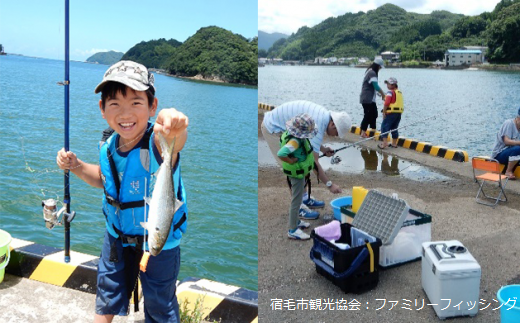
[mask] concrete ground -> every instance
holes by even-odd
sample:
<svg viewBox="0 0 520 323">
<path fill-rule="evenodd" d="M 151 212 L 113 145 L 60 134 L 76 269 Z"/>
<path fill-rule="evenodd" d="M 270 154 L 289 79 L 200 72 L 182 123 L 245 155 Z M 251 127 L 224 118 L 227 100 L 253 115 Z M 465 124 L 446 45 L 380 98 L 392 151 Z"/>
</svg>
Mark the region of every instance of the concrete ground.
<svg viewBox="0 0 520 323">
<path fill-rule="evenodd" d="M 420 261 L 380 271 L 378 287 L 361 295 L 347 294 L 317 273 L 309 254 L 313 241 L 290 241 L 286 235 L 290 197 L 285 178 L 277 167 L 258 167 L 259 184 L 258 220 L 259 230 L 259 322 L 435 322 L 439 321 L 432 307 L 426 305 L 420 309 L 422 303 L 430 303 L 421 286 L 421 265 Z M 479 311 L 477 316 L 449 319 L 454 322 L 478 322 L 487 323 L 500 321 L 499 304 L 495 302 L 498 289 L 503 285 L 520 284 L 519 253 L 520 239 L 520 181 L 510 181 L 507 185 L 508 201 L 493 208 L 477 204 L 475 198 L 478 187 L 472 178 L 471 163 L 459 163 L 400 148 L 377 152 L 394 155 L 400 159 L 423 165 L 450 178 L 446 180 L 417 181 L 398 176 L 389 176 L 379 171 L 365 171 L 360 174 L 339 173 L 332 171 L 327 171 L 333 182 L 343 188 L 342 195 L 351 195 L 353 186 L 363 186 L 368 189 L 376 189 L 386 194 L 395 192 L 414 209 L 432 215 L 432 241 L 459 240 L 465 245 L 481 266 L 482 272 L 480 288 L 481 309 L 490 304 L 487 308 Z M 274 299 L 282 300 L 287 306 L 292 298 L 293 305 L 319 299 L 323 302 L 339 300 L 358 301 L 361 305 L 357 311 L 297 309 L 293 310 L 273 310 Z M 318 184 L 313 176 L 313 195 L 327 203 L 321 214 L 331 214 L 330 201 L 338 197 L 330 193 L 322 183 Z M 306 231 L 325 223 L 320 216 Z M 363 146 L 376 150 L 376 141 L 367 141 Z M 360 141 L 359 136 L 349 135 L 348 142 Z M 411 300 L 411 311 L 401 307 L 408 307 L 406 300 Z M 344 160 L 349 157 L 341 155 Z"/>
<path fill-rule="evenodd" d="M 4 280 L 0 285 L 0 304 L 3 308 L 0 311 L 0 322 L 5 323 L 41 323 L 52 322 L 69 323 L 92 322 L 94 318 L 95 308 L 95 295 L 70 289 L 60 287 L 7 274 L 6 273 Z M 131 312 L 128 317 L 115 317 L 114 322 L 144 322 L 143 304 L 140 304 L 140 311 L 133 314 L 133 304 Z"/>
</svg>

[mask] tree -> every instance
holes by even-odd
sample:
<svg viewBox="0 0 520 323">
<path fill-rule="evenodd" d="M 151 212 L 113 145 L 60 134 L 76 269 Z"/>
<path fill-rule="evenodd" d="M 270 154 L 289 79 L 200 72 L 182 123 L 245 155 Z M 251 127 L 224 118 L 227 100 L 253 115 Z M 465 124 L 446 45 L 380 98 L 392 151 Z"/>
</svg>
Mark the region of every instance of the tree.
<svg viewBox="0 0 520 323">
<path fill-rule="evenodd" d="M 165 64 L 168 59 L 182 43 L 174 39 L 167 40 L 163 38 L 156 40 L 152 40 L 147 42 L 143 41 L 137 44 L 128 50 L 121 59 L 124 60 L 132 60 L 142 64 L 149 68 L 165 68 Z"/>
<path fill-rule="evenodd" d="M 482 32 L 486 30 L 487 24 L 486 20 L 479 16 L 473 17 L 465 17 L 456 22 L 454 26 L 451 31 L 451 35 L 455 38 L 468 38 L 472 36 L 479 36 Z"/>
<path fill-rule="evenodd" d="M 520 62 L 520 33 L 517 31 L 520 30 L 520 3 L 515 4 L 507 7 L 499 12 L 496 19 L 492 23 L 488 31 L 488 48 L 489 46 L 488 56 L 490 61 L 499 63 Z"/>
<path fill-rule="evenodd" d="M 421 22 L 413 23 L 413 24 L 400 28 L 397 32 L 393 34 L 390 40 L 390 43 L 397 43 L 402 41 L 408 44 L 423 40 L 429 36 L 434 35 L 438 35 L 442 33 L 441 26 L 437 21 L 432 19 Z"/>
<path fill-rule="evenodd" d="M 286 38 L 282 38 L 278 40 L 268 49 L 268 57 L 272 58 L 277 56 L 280 55 L 281 51 L 286 43 L 287 43 L 287 39 Z"/>
<path fill-rule="evenodd" d="M 205 78 L 218 78 L 227 82 L 234 83 L 257 84 L 258 68 L 257 70 L 258 47 L 258 38 L 256 37 L 250 41 L 238 34 L 234 34 L 230 31 L 218 27 L 212 26 L 199 29 L 196 34 L 189 38 L 180 46 L 176 49 L 166 63 L 168 67 L 168 71 L 172 74 L 180 76 L 194 76 L 199 75 Z"/>
<path fill-rule="evenodd" d="M 266 58 L 267 56 L 267 51 L 264 49 L 259 49 L 258 52 L 258 57 L 261 58 Z"/>
<path fill-rule="evenodd" d="M 506 8 L 512 5 L 520 2 L 520 0 L 501 0 L 495 7 L 492 13 L 491 13 L 493 20 L 497 19 L 500 12 L 501 11 Z"/>
<path fill-rule="evenodd" d="M 300 42 L 297 41 L 292 43 L 283 50 L 281 54 L 282 59 L 287 60 L 300 60 L 302 55 L 300 47 Z"/>
</svg>

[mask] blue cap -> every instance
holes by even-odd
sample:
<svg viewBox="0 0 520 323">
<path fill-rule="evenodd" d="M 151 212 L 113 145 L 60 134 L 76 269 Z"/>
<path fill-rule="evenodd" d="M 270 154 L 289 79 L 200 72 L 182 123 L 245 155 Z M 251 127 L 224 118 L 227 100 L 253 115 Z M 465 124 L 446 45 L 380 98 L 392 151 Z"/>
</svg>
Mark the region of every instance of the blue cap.
<svg viewBox="0 0 520 323">
<path fill-rule="evenodd" d="M 519 107 L 517 115 L 520 116 L 520 109 Z"/>
</svg>

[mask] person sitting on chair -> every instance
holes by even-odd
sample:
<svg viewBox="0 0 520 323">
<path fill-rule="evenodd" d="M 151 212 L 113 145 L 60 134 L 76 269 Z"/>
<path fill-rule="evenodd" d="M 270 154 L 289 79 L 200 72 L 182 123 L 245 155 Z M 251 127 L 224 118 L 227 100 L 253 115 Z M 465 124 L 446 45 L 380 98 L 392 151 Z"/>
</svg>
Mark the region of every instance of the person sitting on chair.
<svg viewBox="0 0 520 323">
<path fill-rule="evenodd" d="M 515 167 L 518 163 L 520 159 L 520 107 L 515 118 L 506 120 L 502 125 L 497 134 L 494 147 L 492 154 L 492 158 L 496 159 L 500 163 L 506 165 L 505 175 L 511 180 L 517 179 L 513 173 Z"/>
</svg>

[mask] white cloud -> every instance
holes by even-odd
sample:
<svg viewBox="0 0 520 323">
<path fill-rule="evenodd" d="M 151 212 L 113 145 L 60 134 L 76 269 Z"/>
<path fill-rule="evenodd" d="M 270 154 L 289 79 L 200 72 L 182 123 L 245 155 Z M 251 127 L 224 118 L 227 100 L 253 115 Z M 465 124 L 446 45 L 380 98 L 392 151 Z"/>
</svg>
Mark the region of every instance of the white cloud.
<svg viewBox="0 0 520 323">
<path fill-rule="evenodd" d="M 259 26 L 259 30 L 270 33 L 275 32 L 290 34 L 297 31 L 300 27 L 305 26 L 311 27 L 330 17 L 336 17 L 350 11 L 354 13 L 361 11 L 366 12 L 374 9 L 386 3 L 391 3 L 399 6 L 408 11 L 419 13 L 430 13 L 435 10 L 445 10 L 466 15 L 477 15 L 485 11 L 492 11 L 500 0 L 461 0 L 457 1 L 451 0 L 345 0 L 341 1 L 337 0 L 259 0 L 258 22 Z"/>
</svg>

